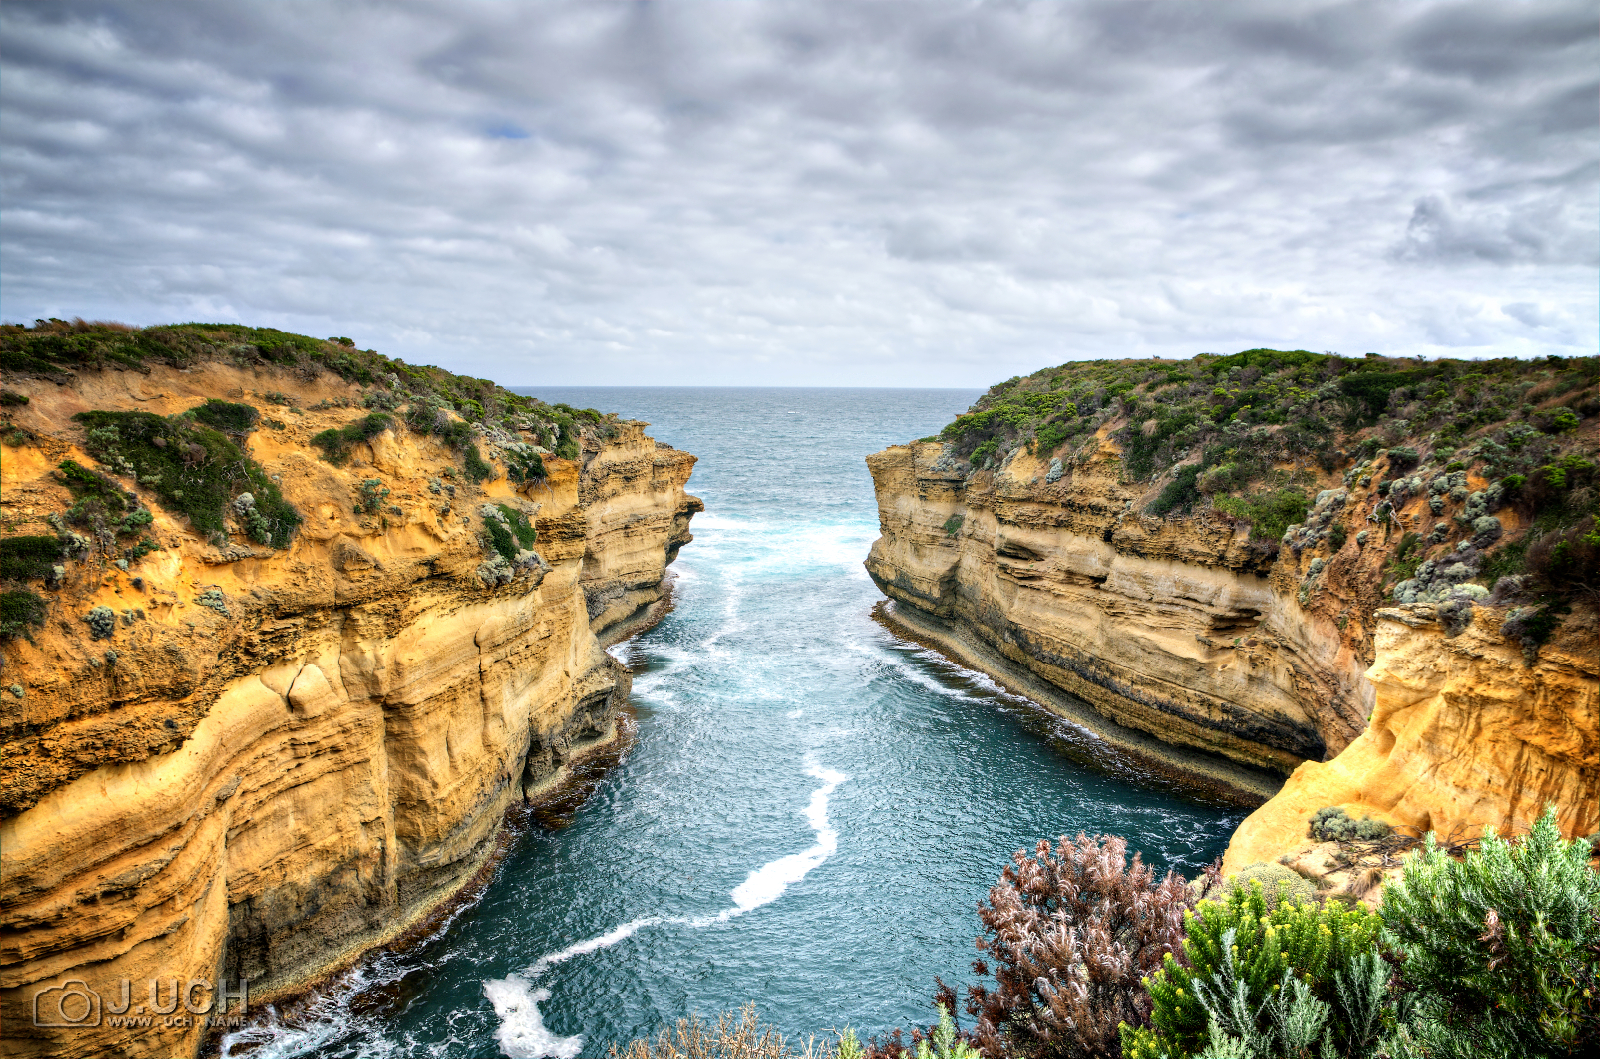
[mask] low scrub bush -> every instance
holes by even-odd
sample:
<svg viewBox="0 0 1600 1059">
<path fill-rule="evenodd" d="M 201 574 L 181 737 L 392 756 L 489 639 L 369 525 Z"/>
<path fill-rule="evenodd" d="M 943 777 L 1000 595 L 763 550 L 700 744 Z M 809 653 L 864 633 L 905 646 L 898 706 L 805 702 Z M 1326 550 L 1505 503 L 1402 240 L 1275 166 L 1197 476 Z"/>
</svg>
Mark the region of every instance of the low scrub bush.
<svg viewBox="0 0 1600 1059">
<path fill-rule="evenodd" d="M 1162 517 L 1174 512 L 1187 514 L 1202 497 L 1197 485 L 1197 480 L 1201 469 L 1199 465 L 1191 464 L 1179 468 L 1173 479 L 1145 509 L 1146 514 Z"/>
<path fill-rule="evenodd" d="M 984 932 L 977 945 L 984 956 L 972 964 L 977 975 L 988 976 L 992 960 L 994 986 L 971 985 L 965 1008 L 977 1018 L 972 1039 L 990 1057 L 1014 1051 L 1031 1056 L 1112 1059 L 1120 1054 L 1119 1025 L 1142 1026 L 1149 1018 L 1152 1001 L 1141 980 L 1172 959 L 1182 940 L 1184 916 L 1193 902 L 1186 882 L 1171 872 L 1159 881 L 1136 853 L 1130 864 L 1123 838 L 1079 834 L 1075 840 L 1062 837 L 1054 851 L 1042 840 L 1031 855 L 1019 850 L 978 909 Z"/>
<path fill-rule="evenodd" d="M 295 508 L 283 499 L 280 489 L 235 441 L 213 427 L 203 425 L 186 415 L 164 417 L 146 412 L 119 412 L 95 410 L 74 416 L 86 429 L 86 449 L 101 462 L 134 477 L 140 486 L 153 491 L 168 511 L 186 516 L 195 531 L 216 536 L 226 532 L 226 514 L 232 501 L 242 493 L 250 493 L 257 516 L 246 528 L 254 540 L 273 547 L 285 547 L 301 520 Z"/>
<path fill-rule="evenodd" d="M 1251 524 L 1252 537 L 1269 540 L 1279 540 L 1290 525 L 1304 522 L 1311 505 L 1310 500 L 1299 487 L 1287 487 L 1246 498 L 1216 497 L 1212 502 L 1217 509 Z"/>
<path fill-rule="evenodd" d="M 799 1049 L 792 1046 L 775 1027 L 761 1023 L 752 1004 L 748 1004 L 736 1016 L 729 1012 L 720 1013 L 714 1022 L 708 1023 L 698 1015 L 679 1020 L 671 1029 L 663 1028 L 657 1037 L 634 1040 L 622 1050 L 612 1046 L 609 1059 L 814 1059 L 826 1059 L 834 1053 L 824 1045 L 820 1048 L 812 1041 L 804 1042 Z M 849 1047 L 838 1049 L 839 1059 L 860 1059 L 861 1052 L 852 1033 Z"/>
<path fill-rule="evenodd" d="M 0 579 L 8 581 L 26 581 L 47 578 L 52 574 L 53 568 L 65 556 L 65 547 L 58 537 L 51 535 L 31 535 L 0 538 Z"/>
<path fill-rule="evenodd" d="M 476 444 L 467 444 L 464 449 L 464 472 L 469 480 L 476 483 L 492 479 L 495 474 L 493 465 L 483 459 Z"/>
<path fill-rule="evenodd" d="M 312 437 L 310 442 L 322 450 L 324 460 L 336 466 L 342 466 L 347 460 L 354 446 L 369 441 L 391 427 L 392 421 L 390 416 L 381 412 L 371 412 L 362 418 L 344 426 L 325 430 Z"/>
<path fill-rule="evenodd" d="M 209 399 L 192 411 L 197 421 L 229 434 L 243 436 L 254 430 L 260 419 L 259 412 L 253 406 L 214 399 Z"/>
<path fill-rule="evenodd" d="M 1380 821 L 1365 817 L 1358 821 L 1349 817 L 1343 809 L 1338 807 L 1328 807 L 1317 811 L 1311 819 L 1308 834 L 1319 841 L 1344 841 L 1359 840 L 1368 841 L 1382 839 L 1392 833 L 1392 828 Z"/>
<path fill-rule="evenodd" d="M 1286 888 L 1273 908 L 1259 879 L 1230 889 L 1222 901 L 1203 901 L 1186 918 L 1182 956 L 1170 955 L 1147 983 L 1152 1005 L 1149 1027 L 1125 1026 L 1122 1036 L 1124 1054 L 1131 1059 L 1175 1059 L 1202 1054 L 1213 1042 L 1213 1029 L 1235 1026 L 1229 1037 L 1273 1039 L 1279 1032 L 1276 1021 L 1292 1012 L 1269 1008 L 1268 1001 L 1288 994 L 1296 999 L 1297 1017 L 1304 1018 L 1319 1010 L 1308 1002 L 1313 998 L 1325 1008 L 1318 1034 L 1326 1033 L 1336 1056 L 1366 1055 L 1351 1049 L 1352 1022 L 1365 1020 L 1340 996 L 1367 971 L 1357 960 L 1372 949 L 1382 921 L 1374 914 L 1288 900 Z"/>
<path fill-rule="evenodd" d="M 9 640 L 17 636 L 30 636 L 32 631 L 43 626 L 47 611 L 46 600 L 34 592 L 25 588 L 0 592 L 0 641 Z"/>
<path fill-rule="evenodd" d="M 1399 881 L 1385 889 L 1382 911 L 1384 937 L 1400 958 L 1404 984 L 1415 1007 L 1413 1036 L 1422 1055 L 1445 1057 L 1580 1055 L 1600 1044 L 1600 876 L 1589 868 L 1590 846 L 1583 840 L 1563 841 L 1551 807 L 1521 841 L 1507 840 L 1488 830 L 1477 849 L 1458 862 L 1441 850 L 1431 833 Z"/>
</svg>

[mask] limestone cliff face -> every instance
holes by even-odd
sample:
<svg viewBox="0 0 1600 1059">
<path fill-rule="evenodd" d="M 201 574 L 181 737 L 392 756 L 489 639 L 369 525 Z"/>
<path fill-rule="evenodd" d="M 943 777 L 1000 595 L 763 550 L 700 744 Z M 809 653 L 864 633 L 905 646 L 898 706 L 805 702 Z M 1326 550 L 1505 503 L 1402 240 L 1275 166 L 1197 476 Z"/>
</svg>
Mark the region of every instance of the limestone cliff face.
<svg viewBox="0 0 1600 1059">
<path fill-rule="evenodd" d="M 1311 848 L 1307 820 L 1317 810 L 1332 805 L 1418 830 L 1475 837 L 1491 824 L 1503 833 L 1524 829 L 1552 802 L 1569 836 L 1600 831 L 1600 660 L 1593 612 L 1575 613 L 1532 663 L 1499 633 L 1501 611 L 1483 606 L 1464 632 L 1445 628 L 1432 604 L 1379 609 L 1382 549 L 1362 549 L 1355 537 L 1327 558 L 1252 548 L 1246 527 L 1220 521 L 1145 518 L 1133 512 L 1140 495 L 1118 481 L 1116 453 L 1105 445 L 1056 482 L 1023 450 L 994 471 L 967 472 L 935 443 L 916 443 L 870 455 L 883 535 L 873 546 L 866 567 L 903 616 L 907 611 L 978 638 L 1000 655 L 1118 722 L 1162 739 L 1293 776 L 1239 827 L 1226 856 L 1227 871 Z M 1379 502 L 1375 493 L 1356 489 L 1323 494 L 1358 514 Z M 1418 497 L 1395 511 L 1401 528 L 1420 524 L 1426 508 Z"/>
<path fill-rule="evenodd" d="M 250 449 L 306 520 L 287 549 L 202 539 L 153 504 L 152 534 L 164 547 L 128 568 L 72 562 L 41 632 L 5 645 L 4 691 L 0 1001 L 8 1054 L 165 1056 L 195 1053 L 206 1032 L 192 1013 L 186 1026 L 120 1026 L 121 982 L 131 983 L 130 1015 L 158 1013 L 190 980 L 249 981 L 253 1000 L 297 987 L 406 929 L 469 881 L 492 854 L 505 811 L 557 777 L 564 763 L 613 734 L 629 675 L 603 651 L 595 632 L 615 633 L 660 599 L 662 572 L 684 542 L 697 501 L 683 492 L 695 458 L 650 441 L 639 424 L 623 424 L 614 438 L 587 437 L 581 461 L 548 460 L 545 481 L 518 488 L 501 475 L 477 487 L 447 473 L 456 458 L 438 441 L 396 427 L 359 446 L 345 468 L 330 467 L 306 444 L 313 433 L 357 418 L 359 409 L 292 412 L 259 397 L 261 390 L 301 406 L 360 392 L 328 378 L 304 384 L 287 374 L 210 364 L 188 370 L 86 373 L 67 385 L 11 383 L 32 399 L 15 417 L 36 439 L 2 454 L 6 530 L 24 533 L 66 498 L 49 473 L 68 456 L 90 465 L 71 414 L 82 409 L 141 409 L 170 415 L 224 394 L 283 422 L 251 435 Z M 529 515 L 537 531 L 536 558 L 514 564 L 510 579 L 482 576 L 487 501 Z M 98 1025 L 34 1026 L 33 995 L 74 978 L 103 998 Z M 118 615 L 110 638 L 94 640 L 82 615 L 101 604 Z M 379 511 L 353 509 L 363 484 L 375 478 L 389 491 Z M 201 1008 L 212 998 L 203 988 L 187 997 Z"/>
<path fill-rule="evenodd" d="M 964 474 L 936 442 L 891 447 L 867 458 L 877 491 L 882 531 L 865 565 L 881 589 L 901 606 L 959 626 L 1049 683 L 1084 700 L 1109 719 L 1175 744 L 1225 756 L 1246 765 L 1287 773 L 1302 761 L 1337 752 L 1360 733 L 1372 701 L 1359 649 L 1324 612 L 1296 605 L 1293 573 L 1263 565 L 1249 546 L 1247 528 L 1201 520 L 1162 520 L 1129 513 L 1136 492 L 1118 483 L 1116 455 L 1108 450 L 1080 464 L 1070 478 L 1048 483 L 1045 468 L 1020 451 L 999 470 Z"/>
<path fill-rule="evenodd" d="M 682 546 L 692 540 L 688 526 L 693 514 L 704 509 L 699 499 L 683 493 L 684 478 L 694 459 L 644 436 L 642 423 L 623 424 L 621 434 L 587 458 L 578 496 L 587 524 L 581 576 L 590 622 L 603 643 L 614 642 L 659 611 L 664 601 L 665 566 L 674 560 Z"/>
<path fill-rule="evenodd" d="M 1497 623 L 1488 614 L 1451 639 L 1430 605 L 1411 605 L 1377 612 L 1376 662 L 1366 674 L 1376 691 L 1375 709 L 1365 732 L 1331 761 L 1302 763 L 1276 797 L 1247 818 L 1235 833 L 1224 861 L 1227 872 L 1311 847 L 1306 818 L 1324 806 L 1342 806 L 1351 817 L 1371 816 L 1416 834 L 1431 830 L 1444 837 L 1474 838 L 1491 825 L 1503 836 L 1526 830 L 1550 803 L 1566 835 L 1588 835 L 1600 830 L 1600 668 L 1597 664 L 1592 614 L 1568 623 L 1559 639 L 1544 646 L 1531 667 L 1520 649 L 1499 637 Z"/>
</svg>

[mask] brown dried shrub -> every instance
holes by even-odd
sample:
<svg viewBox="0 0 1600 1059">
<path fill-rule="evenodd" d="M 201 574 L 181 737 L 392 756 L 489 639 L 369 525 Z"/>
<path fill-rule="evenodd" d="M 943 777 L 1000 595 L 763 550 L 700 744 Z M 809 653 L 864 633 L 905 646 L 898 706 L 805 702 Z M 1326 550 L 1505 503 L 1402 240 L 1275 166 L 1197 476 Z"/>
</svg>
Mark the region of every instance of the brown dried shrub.
<svg viewBox="0 0 1600 1059">
<path fill-rule="evenodd" d="M 985 932 L 977 947 L 993 961 L 994 988 L 970 986 L 965 1009 L 978 1020 L 972 1035 L 986 1057 L 1015 1054 L 1076 1059 L 1121 1059 L 1118 1024 L 1148 1025 L 1152 1004 L 1141 980 L 1158 969 L 1167 953 L 1184 962 L 1184 914 L 1195 902 L 1185 879 L 1170 872 L 1159 882 L 1137 853 L 1129 864 L 1125 839 L 1113 836 L 1086 837 L 1082 832 L 1075 839 L 1061 838 L 1054 853 L 1048 841 L 1039 841 L 1032 856 L 1020 849 L 978 910 Z M 972 967 L 981 977 L 991 972 L 982 957 Z"/>
</svg>

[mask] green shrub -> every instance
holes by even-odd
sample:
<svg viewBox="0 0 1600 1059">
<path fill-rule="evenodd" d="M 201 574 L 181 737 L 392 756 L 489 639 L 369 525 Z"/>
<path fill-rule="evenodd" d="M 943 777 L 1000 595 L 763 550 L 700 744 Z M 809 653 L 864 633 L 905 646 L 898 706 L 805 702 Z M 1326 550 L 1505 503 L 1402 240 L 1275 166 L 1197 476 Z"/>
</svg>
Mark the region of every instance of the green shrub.
<svg viewBox="0 0 1600 1059">
<path fill-rule="evenodd" d="M 1353 840 L 1370 841 L 1384 838 L 1392 833 L 1392 828 L 1380 821 L 1365 817 L 1358 821 L 1350 818 L 1341 807 L 1325 807 L 1313 815 L 1308 831 L 1308 836 L 1320 841 L 1349 841 Z"/>
<path fill-rule="evenodd" d="M 541 455 L 536 452 L 519 453 L 508 451 L 506 455 L 507 463 L 507 476 L 518 485 L 545 480 L 548 473 Z"/>
<path fill-rule="evenodd" d="M 1416 465 L 1420 458 L 1417 448 L 1410 446 L 1402 446 L 1389 448 L 1387 454 L 1391 470 L 1396 472 L 1404 470 Z"/>
<path fill-rule="evenodd" d="M 1201 469 L 1196 463 L 1180 467 L 1173 479 L 1145 509 L 1146 514 L 1162 517 L 1175 511 L 1186 514 L 1192 510 L 1194 504 L 1202 498 L 1196 483 Z"/>
<path fill-rule="evenodd" d="M 464 468 L 466 476 L 476 484 L 494 477 L 494 469 L 492 465 L 483 459 L 476 444 L 469 444 L 464 449 Z"/>
<path fill-rule="evenodd" d="M 182 415 L 166 418 L 147 412 L 116 412 L 95 410 L 74 416 L 87 430 L 86 450 L 103 462 L 135 475 L 140 485 L 154 492 L 166 510 L 186 516 L 194 529 L 203 534 L 224 534 L 227 508 L 238 495 L 250 492 L 257 517 L 250 525 L 250 535 L 260 543 L 284 548 L 302 519 L 261 467 L 224 433 Z M 63 471 L 80 479 L 76 471 Z"/>
<path fill-rule="evenodd" d="M 1589 868 L 1590 845 L 1583 840 L 1563 841 L 1551 806 L 1523 839 L 1507 841 L 1488 828 L 1479 847 L 1457 862 L 1440 849 L 1431 833 L 1400 879 L 1385 889 L 1382 911 L 1385 939 L 1402 959 L 1404 981 L 1415 1001 L 1414 1031 L 1428 1055 L 1446 1057 L 1576 1055 L 1600 1041 L 1600 877 Z"/>
<path fill-rule="evenodd" d="M 348 458 L 351 450 L 354 446 L 371 440 L 392 425 L 392 418 L 383 412 L 371 412 L 364 417 L 343 427 L 324 430 L 311 438 L 311 443 L 323 450 L 323 459 L 335 466 L 341 466 Z"/>
<path fill-rule="evenodd" d="M 1340 1055 L 1361 1028 L 1350 1025 L 1360 1016 L 1341 997 L 1340 981 L 1353 982 L 1364 969 L 1360 959 L 1374 948 L 1381 922 L 1375 914 L 1287 900 L 1287 888 L 1281 888 L 1276 908 L 1271 907 L 1259 879 L 1230 889 L 1222 902 L 1205 900 L 1185 918 L 1184 962 L 1169 954 L 1160 970 L 1146 981 L 1153 1004 L 1150 1027 L 1123 1027 L 1122 1046 L 1127 1059 L 1185 1059 L 1207 1048 L 1213 1021 L 1197 983 L 1216 987 L 1218 977 L 1232 980 L 1228 988 L 1243 991 L 1238 1001 L 1255 1023 L 1256 1032 L 1267 1036 L 1272 1016 L 1266 1002 L 1292 979 L 1301 980 L 1311 996 L 1335 1009 L 1327 1024 Z"/>
<path fill-rule="evenodd" d="M 1246 498 L 1218 497 L 1213 500 L 1214 507 L 1228 514 L 1251 523 L 1253 539 L 1279 540 L 1291 524 L 1303 523 L 1310 506 L 1310 500 L 1299 487 L 1287 487 Z"/>
<path fill-rule="evenodd" d="M 25 581 L 50 577 L 53 567 L 65 556 L 65 547 L 58 537 L 51 535 L 9 537 L 0 539 L 0 579 L 11 581 Z"/>
<path fill-rule="evenodd" d="M 200 422 L 226 433 L 243 436 L 254 430 L 260 418 L 258 411 L 250 405 L 213 399 L 209 399 L 191 411 L 195 419 Z"/>
<path fill-rule="evenodd" d="M 943 529 L 948 537 L 955 537 L 960 531 L 964 524 L 965 516 L 961 513 L 957 513 L 950 516 L 943 525 Z"/>
<path fill-rule="evenodd" d="M 1266 862 L 1255 862 L 1241 869 L 1224 883 L 1229 889 L 1246 888 L 1259 884 L 1263 890 L 1264 898 L 1269 909 L 1275 909 L 1281 901 L 1312 901 L 1315 895 L 1315 888 L 1310 881 L 1284 865 Z"/>
<path fill-rule="evenodd" d="M 1337 553 L 1343 548 L 1347 540 L 1347 529 L 1343 523 L 1334 523 L 1329 529 L 1328 543 L 1331 553 Z"/>
<path fill-rule="evenodd" d="M 532 549 L 537 540 L 537 533 L 529 518 L 519 511 L 504 504 L 495 504 L 484 508 L 484 526 L 490 538 L 491 546 L 508 562 L 514 562 L 520 551 Z"/>
<path fill-rule="evenodd" d="M 559 441 L 554 449 L 555 455 L 560 458 L 572 460 L 576 460 L 580 457 L 581 451 L 577 434 L 564 430 Z"/>
<path fill-rule="evenodd" d="M 9 640 L 19 635 L 29 636 L 32 630 L 43 626 L 48 606 L 44 598 L 30 590 L 19 589 L 0 592 L 0 641 Z"/>
</svg>

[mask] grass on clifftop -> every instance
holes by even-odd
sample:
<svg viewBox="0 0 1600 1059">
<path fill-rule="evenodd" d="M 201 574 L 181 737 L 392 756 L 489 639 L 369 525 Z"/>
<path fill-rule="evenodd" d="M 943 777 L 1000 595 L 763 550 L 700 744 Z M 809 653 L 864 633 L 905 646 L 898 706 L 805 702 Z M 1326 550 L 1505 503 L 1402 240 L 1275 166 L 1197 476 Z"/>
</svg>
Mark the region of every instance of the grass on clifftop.
<svg viewBox="0 0 1600 1059">
<path fill-rule="evenodd" d="M 973 470 L 998 469 L 1019 449 L 1059 464 L 1063 478 L 1110 440 L 1120 454 L 1122 480 L 1144 492 L 1135 509 L 1160 518 L 1211 512 L 1252 525 L 1253 548 L 1262 560 L 1277 556 L 1280 543 L 1339 551 L 1353 535 L 1361 547 L 1394 547 L 1384 580 L 1387 592 L 1420 573 L 1415 592 L 1446 592 L 1439 577 L 1478 581 L 1486 591 L 1504 581 L 1499 601 L 1529 604 L 1526 613 L 1513 612 L 1507 632 L 1534 646 L 1548 634 L 1566 601 L 1581 597 L 1600 603 L 1600 517 L 1596 417 L 1600 412 L 1600 357 L 1463 361 L 1341 356 L 1300 350 L 1251 349 L 1228 356 L 1204 354 L 1187 361 L 1107 360 L 1062 364 L 997 384 L 937 436 Z M 1422 523 L 1401 527 L 1392 512 L 1422 496 L 1428 500 Z M 1505 538 L 1491 513 L 1506 507 L 1517 513 Z M 1336 497 L 1317 492 L 1337 473 L 1347 492 Z M 1489 480 L 1488 489 L 1469 490 L 1469 476 Z"/>
<path fill-rule="evenodd" d="M 153 363 L 182 368 L 208 360 L 243 366 L 277 365 L 309 382 L 329 373 L 364 388 L 363 406 L 378 412 L 399 412 L 412 431 L 440 435 L 453 449 L 464 452 L 474 434 L 473 424 L 531 433 L 537 444 L 560 458 L 578 459 L 584 431 L 607 437 L 615 436 L 617 416 L 513 393 L 492 381 L 454 374 L 439 367 L 410 364 L 371 350 L 358 350 L 347 337 L 322 339 L 272 329 L 230 324 L 187 323 L 136 329 L 116 322 L 38 320 L 33 328 L 0 324 L 0 371 L 64 380 L 77 372 L 116 368 L 146 372 Z M 530 453 L 514 461 L 513 478 L 520 481 L 544 476 L 542 464 Z M 482 473 L 467 453 L 468 473 Z M 339 440 L 330 438 L 332 451 L 339 450 Z"/>
</svg>

